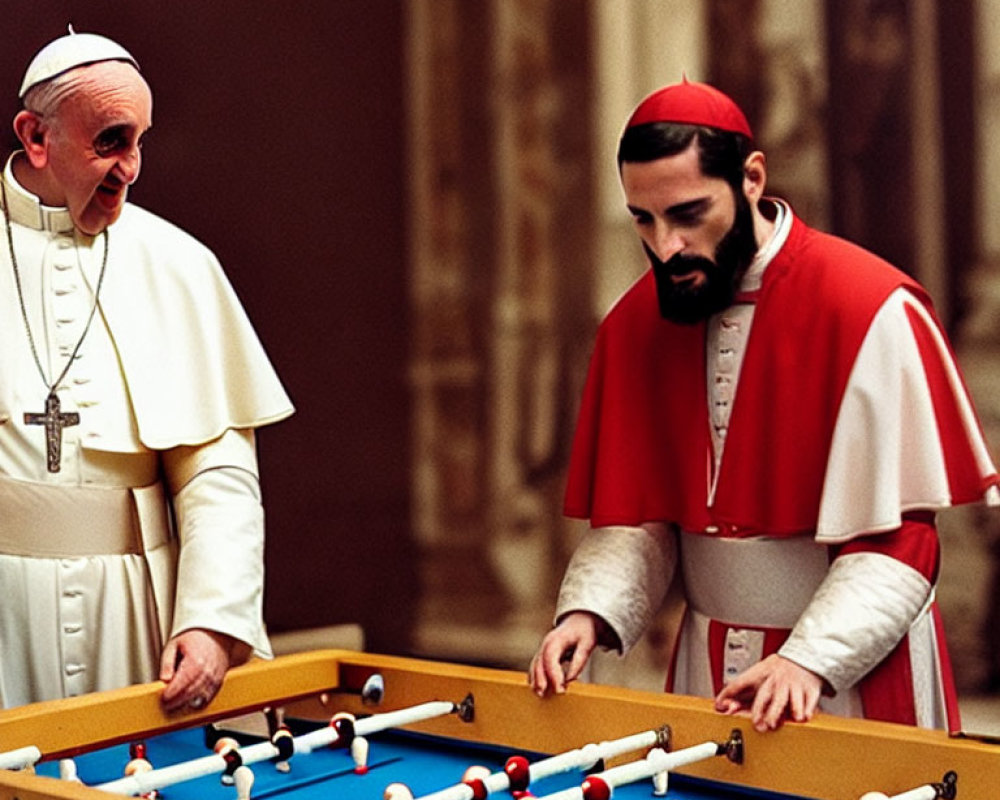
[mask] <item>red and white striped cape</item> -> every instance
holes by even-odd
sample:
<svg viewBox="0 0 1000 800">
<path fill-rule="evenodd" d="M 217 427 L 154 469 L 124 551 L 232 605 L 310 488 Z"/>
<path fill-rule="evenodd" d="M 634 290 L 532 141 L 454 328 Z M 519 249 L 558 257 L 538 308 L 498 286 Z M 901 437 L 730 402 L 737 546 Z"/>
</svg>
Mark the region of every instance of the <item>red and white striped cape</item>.
<svg viewBox="0 0 1000 800">
<path fill-rule="evenodd" d="M 998 479 L 959 371 L 926 292 L 903 273 L 859 247 L 811 229 L 794 217 L 786 242 L 766 269 L 743 362 L 713 502 L 708 502 L 712 460 L 706 395 L 705 326 L 679 326 L 659 318 L 652 273 L 645 274 L 611 310 L 599 330 L 580 413 L 568 478 L 565 513 L 589 519 L 594 528 L 663 521 L 711 541 L 789 540 L 789 558 L 779 559 L 778 576 L 808 573 L 792 554 L 805 551 L 790 541 L 807 539 L 819 547 L 827 564 L 836 557 L 872 554 L 894 558 L 932 586 L 936 578 L 939 552 L 932 512 L 996 495 Z M 919 625 L 884 660 L 850 689 L 858 694 L 848 705 L 866 716 L 920 724 L 957 726 L 954 695 L 936 607 L 931 601 L 919 616 Z M 721 652 L 732 622 L 753 630 L 753 620 L 731 618 L 746 604 L 732 591 L 730 619 L 689 614 L 673 675 L 706 691 L 704 675 L 694 680 L 689 660 L 704 648 L 713 690 L 721 686 Z M 723 543 L 711 561 L 702 550 L 699 561 L 713 566 L 697 580 L 727 584 L 725 554 L 741 552 Z M 792 625 L 764 626 L 764 655 L 779 648 Z M 919 709 L 919 697 L 932 683 L 939 698 L 933 710 Z M 682 565 L 687 573 L 692 563 L 682 548 Z M 792 600 L 785 617 L 801 611 Z"/>
</svg>

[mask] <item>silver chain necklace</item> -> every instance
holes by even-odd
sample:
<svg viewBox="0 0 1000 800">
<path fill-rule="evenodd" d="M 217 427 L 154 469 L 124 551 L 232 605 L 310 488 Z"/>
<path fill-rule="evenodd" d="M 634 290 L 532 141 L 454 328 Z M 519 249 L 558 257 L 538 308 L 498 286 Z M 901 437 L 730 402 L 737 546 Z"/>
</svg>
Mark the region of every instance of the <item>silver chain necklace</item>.
<svg viewBox="0 0 1000 800">
<path fill-rule="evenodd" d="M 105 273 L 108 259 L 109 237 L 106 227 L 103 232 L 104 240 L 104 254 L 94 294 L 94 301 L 83 331 L 59 376 L 50 384 L 41 363 L 28 319 L 14 247 L 5 182 L 0 176 L 0 196 L 2 196 L 6 234 L 20 309 L 24 326 L 35 363 L 43 383 L 47 387 L 46 409 L 44 413 L 24 412 L 24 424 L 44 426 L 46 435 L 47 467 L 49 472 L 60 472 L 62 428 L 79 424 L 79 414 L 75 412 L 61 413 L 56 388 L 65 377 L 77 356 L 91 326 L 99 304 L 99 296 Z"/>
</svg>

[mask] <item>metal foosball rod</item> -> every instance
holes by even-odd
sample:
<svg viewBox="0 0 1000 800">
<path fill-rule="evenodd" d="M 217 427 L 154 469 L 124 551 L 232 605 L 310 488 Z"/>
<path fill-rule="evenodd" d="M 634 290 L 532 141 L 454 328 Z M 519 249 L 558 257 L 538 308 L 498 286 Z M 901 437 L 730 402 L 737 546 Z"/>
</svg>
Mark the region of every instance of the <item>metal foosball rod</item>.
<svg viewBox="0 0 1000 800">
<path fill-rule="evenodd" d="M 949 771 L 943 777 L 941 782 L 922 785 L 902 793 L 890 796 L 880 792 L 869 792 L 863 795 L 859 800 L 955 800 L 957 796 L 957 772 Z"/>
<path fill-rule="evenodd" d="M 669 727 L 663 726 L 656 729 L 644 731 L 614 740 L 592 743 L 529 763 L 523 756 L 513 756 L 507 760 L 504 769 L 480 778 L 470 779 L 423 796 L 418 800 L 484 800 L 485 796 L 504 791 L 526 791 L 532 782 L 575 769 L 589 769 L 602 760 L 608 759 L 630 752 L 652 747 L 666 747 L 669 742 Z M 394 784 L 386 788 L 385 796 L 401 800 L 408 800 L 413 796 L 409 789 L 401 784 Z"/>
<path fill-rule="evenodd" d="M 729 740 L 722 743 L 710 741 L 672 752 L 668 752 L 660 748 L 652 748 L 644 759 L 631 762 L 588 776 L 580 785 L 545 796 L 543 800 L 609 800 L 614 788 L 648 778 L 653 778 L 656 794 L 664 794 L 666 790 L 666 779 L 669 772 L 678 768 L 714 757 L 724 756 L 734 763 L 743 763 L 743 740 L 740 730 L 733 730 Z"/>
<path fill-rule="evenodd" d="M 215 754 L 129 776 L 96 787 L 108 792 L 124 795 L 141 795 L 184 781 L 216 773 L 223 773 L 237 765 L 245 765 L 275 758 L 280 755 L 277 747 L 268 740 L 239 748 L 238 764 L 234 764 L 233 754 L 223 755 Z M 357 737 L 383 730 L 460 712 L 463 706 L 449 701 L 432 701 L 396 711 L 377 714 L 357 720 L 343 718 L 334 724 L 294 737 L 294 752 L 304 754 L 321 747 L 336 746 L 342 742 L 346 747 Z"/>
</svg>

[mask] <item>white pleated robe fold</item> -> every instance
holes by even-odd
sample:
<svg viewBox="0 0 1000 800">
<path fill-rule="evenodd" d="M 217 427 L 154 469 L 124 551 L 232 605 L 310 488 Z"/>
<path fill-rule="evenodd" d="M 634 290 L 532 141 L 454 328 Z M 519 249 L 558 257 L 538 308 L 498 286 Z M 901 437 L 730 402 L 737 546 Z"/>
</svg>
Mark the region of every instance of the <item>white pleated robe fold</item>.
<svg viewBox="0 0 1000 800">
<path fill-rule="evenodd" d="M 0 474 L 19 481 L 116 488 L 140 488 L 163 478 L 160 451 L 214 442 L 227 431 L 252 429 L 288 417 L 294 410 L 215 255 L 186 232 L 142 209 L 127 203 L 119 220 L 109 228 L 109 250 L 98 313 L 59 392 L 64 411 L 79 411 L 80 425 L 64 429 L 62 470 L 46 472 L 43 431 L 22 424 L 23 412 L 43 409 L 45 392 L 25 336 L 7 246 L 0 253 Z M 161 643 L 170 634 L 174 588 L 177 538 L 151 560 L 139 555 L 93 555 L 71 558 L 38 558 L 0 554 L 0 707 L 155 680 Z M 178 615 L 249 642 L 261 655 L 270 652 L 262 619 L 263 569 L 263 520 L 251 437 L 246 445 L 222 448 L 222 463 L 251 473 L 250 488 L 227 515 L 226 506 L 238 492 L 221 484 L 206 489 L 223 505 L 213 514 L 189 513 L 198 530 L 198 552 L 222 558 L 189 566 Z M 8 195 L 16 223 L 12 226 L 28 316 L 43 364 L 56 376 L 67 358 L 67 342 L 75 342 L 84 327 L 103 258 L 104 237 L 89 238 L 67 229 L 64 210 L 39 207 L 38 219 L 56 219 L 47 231 L 31 222 L 33 197 L 15 184 L 7 167 Z M 229 606 L 213 626 L 213 607 L 230 592 L 249 599 L 245 608 Z M 161 615 L 154 601 L 154 574 Z M 217 534 L 219 547 L 206 543 Z"/>
</svg>

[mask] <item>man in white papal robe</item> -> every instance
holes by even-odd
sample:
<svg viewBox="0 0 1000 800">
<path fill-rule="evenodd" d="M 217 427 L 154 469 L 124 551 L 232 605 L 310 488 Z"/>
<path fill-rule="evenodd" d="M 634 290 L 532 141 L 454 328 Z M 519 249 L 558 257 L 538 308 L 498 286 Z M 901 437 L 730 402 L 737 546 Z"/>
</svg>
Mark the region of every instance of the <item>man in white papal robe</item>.
<svg viewBox="0 0 1000 800">
<path fill-rule="evenodd" d="M 125 200 L 128 187 L 139 176 L 141 138 L 152 122 L 152 97 L 132 55 L 103 36 L 70 33 L 44 47 L 30 64 L 19 92 L 24 106 L 13 122 L 23 148 L 12 155 L 2 171 L 3 242 L 0 248 L 0 596 L 0 707 L 163 679 L 165 709 L 201 708 L 215 696 L 227 669 L 252 655 L 270 655 L 262 614 L 264 521 L 253 430 L 291 415 L 293 408 L 215 256 L 189 234 Z"/>
</svg>

